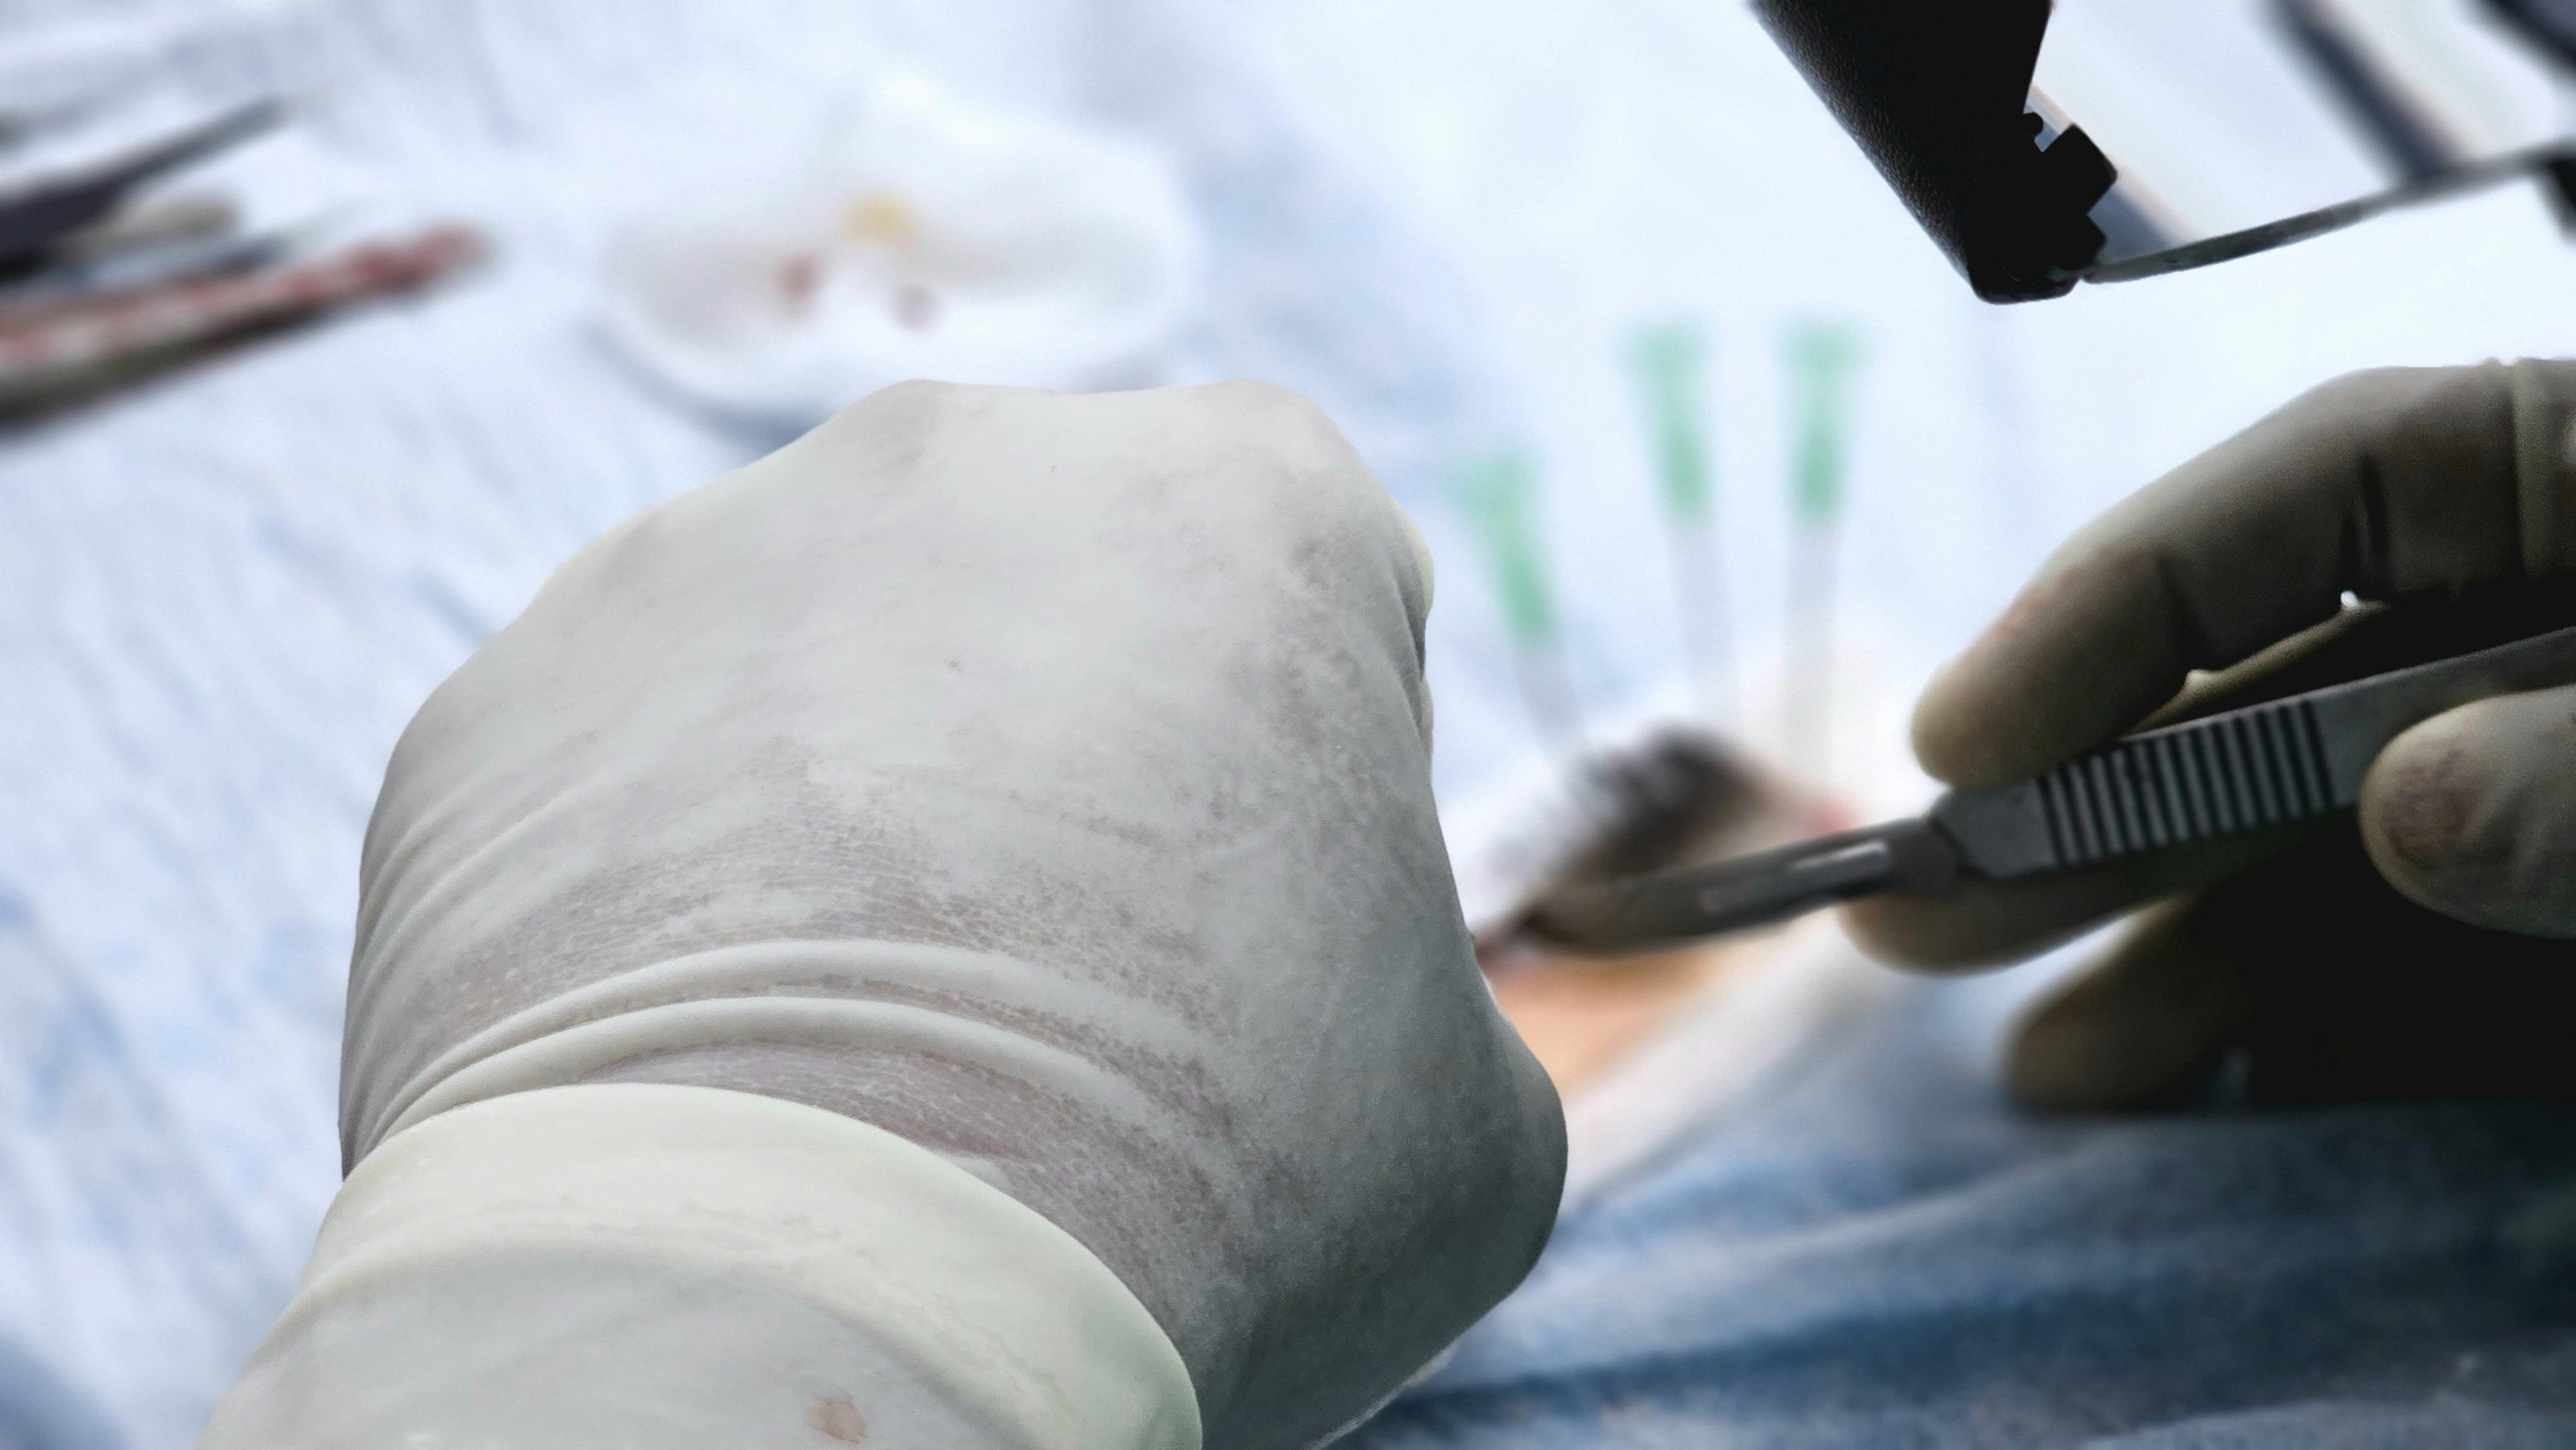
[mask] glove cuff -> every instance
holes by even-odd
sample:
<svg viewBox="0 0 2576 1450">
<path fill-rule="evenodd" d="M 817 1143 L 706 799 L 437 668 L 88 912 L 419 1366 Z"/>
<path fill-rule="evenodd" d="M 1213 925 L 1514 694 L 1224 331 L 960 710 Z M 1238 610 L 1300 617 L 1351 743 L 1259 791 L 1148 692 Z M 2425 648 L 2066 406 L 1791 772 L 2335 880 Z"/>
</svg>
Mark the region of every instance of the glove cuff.
<svg viewBox="0 0 2576 1450">
<path fill-rule="evenodd" d="M 210 1422 L 200 1450 L 318 1450 L 322 1447 L 576 1445 L 973 1444 L 1094 1450 L 1198 1450 L 1199 1414 L 1184 1361 L 1142 1304 L 1095 1256 L 1041 1215 L 933 1152 L 858 1120 L 757 1095 L 694 1087 L 598 1084 L 528 1091 L 449 1110 L 388 1139 L 355 1168 L 332 1205 L 294 1299 Z"/>
</svg>

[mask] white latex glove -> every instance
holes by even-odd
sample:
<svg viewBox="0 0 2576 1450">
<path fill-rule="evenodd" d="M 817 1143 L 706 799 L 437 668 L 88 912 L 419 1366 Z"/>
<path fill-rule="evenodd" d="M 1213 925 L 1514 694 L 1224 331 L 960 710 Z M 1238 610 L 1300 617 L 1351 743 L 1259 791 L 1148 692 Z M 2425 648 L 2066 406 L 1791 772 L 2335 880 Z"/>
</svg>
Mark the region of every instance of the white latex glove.
<svg viewBox="0 0 2576 1450">
<path fill-rule="evenodd" d="M 1429 569 L 1411 529 L 1328 422 L 1294 396 L 1252 384 L 1087 397 L 912 383 L 872 396 L 776 454 L 620 526 L 581 554 L 426 703 L 396 750 L 368 837 L 342 1085 L 347 1181 L 300 1291 L 207 1432 L 208 1447 L 1194 1445 L 1289 1446 L 1315 1441 L 1383 1398 L 1521 1278 L 1551 1227 L 1564 1149 L 1553 1090 L 1491 1003 L 1468 951 L 1428 787 L 1429 706 L 1419 668 Z"/>
<path fill-rule="evenodd" d="M 2016 885 L 1974 885 L 1945 898 L 1889 898 L 1850 909 L 1856 934 L 1882 956 L 1950 967 L 2014 960 L 2146 901 L 2167 896 L 2107 958 L 2033 1017 L 2015 1050 L 2014 1087 L 2027 1102 L 2056 1107 L 2138 1106 L 2184 1097 L 2231 1051 L 2250 1048 L 2258 1093 L 2283 1099 L 2422 1092 L 2564 1092 L 2576 1087 L 2563 1042 L 2564 1009 L 2575 982 L 2576 870 L 2576 686 L 2490 699 L 2427 720 L 2389 743 L 2366 777 L 2355 824 L 2275 831 Z M 2315 684 L 2384 667 L 2370 652 L 2400 627 L 2483 595 L 2503 598 L 2518 615 L 2576 580 L 2576 363 L 2527 361 L 2509 366 L 2368 372 L 2324 386 L 2133 496 L 2065 544 L 1994 626 L 1933 681 L 1915 714 L 1915 748 L 1932 774 L 1966 787 L 2020 780 L 2126 733 L 2162 705 L 2223 704 L 2307 670 Z M 2386 610 L 2338 614 L 2346 590 Z M 2176 699 L 2190 672 L 2233 668 Z M 2178 882 L 2245 873 L 2177 897 Z M 2531 609 L 2530 631 L 2566 621 Z"/>
</svg>

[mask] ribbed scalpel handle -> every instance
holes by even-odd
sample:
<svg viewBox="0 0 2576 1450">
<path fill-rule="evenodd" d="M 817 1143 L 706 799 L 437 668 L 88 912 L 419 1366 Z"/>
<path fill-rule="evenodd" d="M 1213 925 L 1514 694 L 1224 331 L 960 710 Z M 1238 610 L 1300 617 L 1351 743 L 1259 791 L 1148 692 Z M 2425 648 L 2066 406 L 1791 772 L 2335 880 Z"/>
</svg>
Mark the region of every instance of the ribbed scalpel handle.
<svg viewBox="0 0 2576 1450">
<path fill-rule="evenodd" d="M 2484 697 L 2576 681 L 2576 626 L 2457 657 L 2391 672 L 2134 736 L 2017 786 L 1950 792 L 1930 815 L 1974 874 L 2005 879 L 2067 868 L 2323 814 L 2353 805 L 2377 752 L 2400 732 L 2429 717 Z"/>
<path fill-rule="evenodd" d="M 2053 858 L 2061 867 L 2077 865 L 2320 814 L 2352 804 L 2359 781 L 2339 782 L 2333 778 L 2315 706 L 2306 698 L 2296 698 L 2145 734 L 2047 773 L 2034 783 L 2043 804 Z"/>
</svg>

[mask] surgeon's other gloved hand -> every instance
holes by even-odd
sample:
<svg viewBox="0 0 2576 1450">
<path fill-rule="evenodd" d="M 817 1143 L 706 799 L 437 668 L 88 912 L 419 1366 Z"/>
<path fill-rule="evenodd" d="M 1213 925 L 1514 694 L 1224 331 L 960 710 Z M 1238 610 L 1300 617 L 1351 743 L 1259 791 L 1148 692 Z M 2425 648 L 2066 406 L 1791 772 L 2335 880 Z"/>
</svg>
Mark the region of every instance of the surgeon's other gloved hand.
<svg viewBox="0 0 2576 1450">
<path fill-rule="evenodd" d="M 1300 1446 L 1378 1402 L 1520 1279 L 1550 1229 L 1562 1171 L 1562 1124 L 1550 1085 L 1487 998 L 1461 924 L 1427 781 L 1430 717 L 1419 654 L 1432 581 L 1412 530 L 1328 422 L 1293 396 L 1252 384 L 1089 397 L 913 384 L 879 393 L 772 456 L 643 515 L 590 545 L 425 704 L 396 749 L 366 842 L 341 1113 L 350 1172 L 295 1299 L 216 1416 L 204 1444 L 231 1447 Z"/>
<path fill-rule="evenodd" d="M 2024 1024 L 2011 1081 L 2023 1101 L 2049 1107 L 2141 1107 L 2188 1098 L 2240 1051 L 2260 1098 L 2576 1091 L 2564 1029 L 2576 994 L 2576 685 L 2480 702 L 2425 721 L 2388 744 L 2368 773 L 2355 821 L 2255 834 L 2190 851 L 2018 885 L 1975 885 L 1950 898 L 1885 898 L 1850 910 L 1855 935 L 1882 957 L 1956 968 L 2024 958 L 2141 903 L 2153 902 L 2095 970 L 2077 979 Z M 1932 682 L 1915 714 L 1915 748 L 1932 774 L 1963 787 L 2011 783 L 2097 747 L 2142 724 L 2286 690 L 2412 661 L 2370 656 L 2407 621 L 2521 611 L 2534 632 L 2568 618 L 2528 604 L 2564 600 L 2576 559 L 2576 363 L 2529 361 L 2464 369 L 2368 372 L 2319 389 L 2141 491 L 2065 544 L 1995 625 Z M 2342 608 L 2345 593 L 2381 607 Z"/>
</svg>

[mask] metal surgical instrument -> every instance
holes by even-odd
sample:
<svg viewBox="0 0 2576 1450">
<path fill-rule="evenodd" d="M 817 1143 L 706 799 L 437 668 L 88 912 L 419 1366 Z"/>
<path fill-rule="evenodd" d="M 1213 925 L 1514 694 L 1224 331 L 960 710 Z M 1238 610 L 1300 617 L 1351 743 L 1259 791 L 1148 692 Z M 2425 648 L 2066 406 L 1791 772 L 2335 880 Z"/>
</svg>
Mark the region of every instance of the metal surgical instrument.
<svg viewBox="0 0 2576 1450">
<path fill-rule="evenodd" d="M 1574 947 L 1608 951 L 1639 950 L 1780 922 L 1841 901 L 1884 892 L 1938 894 L 1965 877 L 2009 882 L 2348 810 L 2380 748 L 2415 723 L 2481 698 L 2576 681 L 2576 626 L 2137 734 L 2014 786 L 1948 791 L 1923 815 L 1715 863 L 1563 890 L 1541 904 L 1533 923 L 1548 937 Z"/>
</svg>

